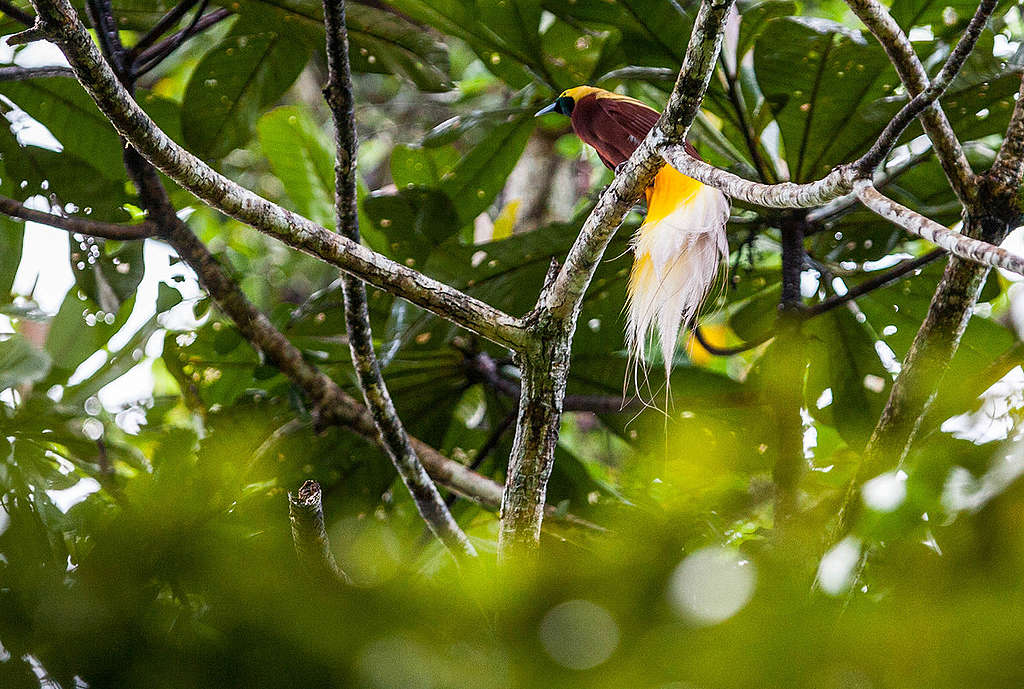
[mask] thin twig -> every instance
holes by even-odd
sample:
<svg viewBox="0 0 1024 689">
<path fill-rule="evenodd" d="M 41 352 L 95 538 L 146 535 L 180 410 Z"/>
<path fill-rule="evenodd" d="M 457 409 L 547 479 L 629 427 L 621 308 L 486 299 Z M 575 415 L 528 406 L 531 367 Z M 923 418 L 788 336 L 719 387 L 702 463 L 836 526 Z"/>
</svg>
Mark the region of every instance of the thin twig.
<svg viewBox="0 0 1024 689">
<path fill-rule="evenodd" d="M 189 26 L 141 53 L 135 61 L 136 66 L 134 72 L 136 78 L 146 74 L 160 64 L 189 39 L 231 16 L 232 12 L 224 8 L 218 8 L 204 16 L 202 13 L 206 5 L 205 1 L 197 11 L 193 20 Z"/>
<path fill-rule="evenodd" d="M 419 460 L 395 408 L 375 355 L 365 284 L 351 275 L 342 275 L 345 319 L 351 357 L 365 403 L 371 411 L 383 446 L 386 450 L 422 517 L 436 537 L 457 557 L 476 557 L 476 550 L 452 516 L 445 502 Z M 324 90 L 334 125 L 336 159 L 335 170 L 335 224 L 345 237 L 355 243 L 360 241 L 357 208 L 356 173 L 357 136 L 355 127 L 354 100 L 348 53 L 348 37 L 345 22 L 345 0 L 323 0 L 329 82 Z"/>
<path fill-rule="evenodd" d="M 701 346 L 712 355 L 721 357 L 734 356 L 751 350 L 765 343 L 773 337 L 775 333 L 769 332 L 753 340 L 737 345 L 722 347 L 709 342 L 703 332 L 702 327 L 698 325 L 693 331 L 695 338 Z"/>
<path fill-rule="evenodd" d="M 200 0 L 182 0 L 169 11 L 152 27 L 143 35 L 129 51 L 129 57 L 134 62 L 140 54 L 155 43 L 165 32 L 178 23 L 181 19 Z"/>
<path fill-rule="evenodd" d="M 27 27 L 34 25 L 35 21 L 34 17 L 23 11 L 8 0 L 0 0 L 0 11 L 11 18 Z"/>
<path fill-rule="evenodd" d="M 21 81 L 39 78 L 64 77 L 74 78 L 74 73 L 70 68 L 57 66 L 43 67 L 31 67 L 5 66 L 0 68 L 0 82 L 15 81 Z"/>
<path fill-rule="evenodd" d="M 95 221 L 71 216 L 62 216 L 30 208 L 11 198 L 0 196 L 0 213 L 27 221 L 35 222 L 74 233 L 120 241 L 139 240 L 154 236 L 158 229 L 148 220 L 136 225 L 128 225 Z"/>
<path fill-rule="evenodd" d="M 832 310 L 853 301 L 875 290 L 886 287 L 943 256 L 947 255 L 947 250 L 939 248 L 916 258 L 902 262 L 891 269 L 879 275 L 864 281 L 849 289 L 845 294 L 835 296 L 805 308 L 804 313 L 806 317 L 810 318 Z"/>
</svg>

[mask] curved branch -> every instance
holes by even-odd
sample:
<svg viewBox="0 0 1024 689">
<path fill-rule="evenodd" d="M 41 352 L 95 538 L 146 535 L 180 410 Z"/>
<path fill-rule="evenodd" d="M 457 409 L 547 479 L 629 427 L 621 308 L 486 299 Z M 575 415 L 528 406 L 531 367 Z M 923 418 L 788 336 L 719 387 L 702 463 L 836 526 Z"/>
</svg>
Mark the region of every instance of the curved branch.
<svg viewBox="0 0 1024 689">
<path fill-rule="evenodd" d="M 908 38 L 886 9 L 876 0 L 847 0 L 848 6 L 873 34 L 886 52 L 910 95 L 915 98 L 929 86 L 927 75 Z M 973 201 L 977 194 L 973 171 L 947 118 L 938 102 L 934 102 L 919 115 L 925 131 L 932 143 L 945 173 L 958 198 L 965 204 Z"/>
<path fill-rule="evenodd" d="M 101 110 L 125 139 L 152 163 L 183 187 L 211 206 L 295 248 L 320 258 L 372 284 L 504 346 L 515 348 L 525 345 L 528 337 L 518 320 L 451 287 L 385 257 L 351 240 L 339 236 L 305 218 L 283 208 L 224 177 L 169 138 L 134 101 L 105 62 L 71 5 L 65 0 L 33 0 L 48 37 L 61 48 L 81 82 Z"/>
<path fill-rule="evenodd" d="M 344 275 L 342 279 L 345 321 L 352 361 L 366 405 L 371 410 L 381 441 L 414 501 L 420 514 L 430 529 L 455 556 L 476 556 L 475 549 L 456 521 L 418 458 L 394 406 L 375 355 L 365 285 L 354 276 Z M 336 147 L 335 182 L 335 223 L 342 234 L 354 242 L 359 242 L 356 182 L 356 162 L 357 140 L 345 18 L 345 0 L 324 0 L 328 77 L 328 86 L 323 90 L 332 114 Z"/>
<path fill-rule="evenodd" d="M 734 346 L 722 347 L 715 345 L 706 339 L 701 326 L 697 325 L 693 330 L 694 337 L 703 348 L 712 355 L 723 357 L 737 355 L 751 350 L 763 344 L 774 337 L 774 333 L 770 332 L 754 340 Z"/>
<path fill-rule="evenodd" d="M 912 98 L 887 125 L 871 148 L 854 166 L 861 175 L 870 175 L 888 154 L 902 133 L 911 122 L 940 98 L 962 67 L 973 50 L 986 22 L 996 7 L 997 0 L 982 0 L 958 42 L 934 80 Z"/>
<path fill-rule="evenodd" d="M 1024 276 L 1024 258 L 987 242 L 979 240 L 949 229 L 901 205 L 878 192 L 869 180 L 858 180 L 855 184 L 855 192 L 866 207 L 909 232 L 931 242 L 956 255 L 982 265 L 1001 268 Z"/>
<path fill-rule="evenodd" d="M 154 236 L 157 232 L 157 227 L 149 220 L 137 225 L 128 225 L 88 220 L 76 217 L 62 216 L 32 209 L 11 198 L 0 196 L 0 213 L 16 218 L 46 225 L 73 233 L 120 241 L 139 240 Z"/>
</svg>

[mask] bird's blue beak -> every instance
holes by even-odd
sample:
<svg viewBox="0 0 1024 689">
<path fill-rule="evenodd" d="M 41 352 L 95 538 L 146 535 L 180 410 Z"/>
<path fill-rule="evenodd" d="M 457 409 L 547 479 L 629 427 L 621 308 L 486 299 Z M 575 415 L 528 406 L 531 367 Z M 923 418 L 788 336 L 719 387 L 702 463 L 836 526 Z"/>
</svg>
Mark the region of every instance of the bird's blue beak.
<svg viewBox="0 0 1024 689">
<path fill-rule="evenodd" d="M 557 106 L 557 101 L 552 103 L 535 113 L 535 117 L 541 116 L 551 112 L 554 112 Z"/>
</svg>

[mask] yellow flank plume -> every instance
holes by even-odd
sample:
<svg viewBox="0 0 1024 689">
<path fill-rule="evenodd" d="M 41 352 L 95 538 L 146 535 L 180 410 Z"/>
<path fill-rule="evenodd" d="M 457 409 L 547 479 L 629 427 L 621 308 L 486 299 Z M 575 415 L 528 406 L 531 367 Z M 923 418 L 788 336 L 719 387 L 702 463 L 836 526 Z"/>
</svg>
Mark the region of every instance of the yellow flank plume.
<svg viewBox="0 0 1024 689">
<path fill-rule="evenodd" d="M 628 287 L 627 318 L 627 343 L 633 365 L 634 381 L 639 393 L 640 375 L 649 339 L 656 335 L 660 344 L 667 378 L 670 374 L 680 328 L 695 319 L 717 276 L 723 259 L 728 253 L 725 228 L 729 215 L 729 200 L 722 192 L 683 175 L 673 168 L 664 167 L 648 190 L 648 215 L 632 239 L 635 256 Z"/>
</svg>

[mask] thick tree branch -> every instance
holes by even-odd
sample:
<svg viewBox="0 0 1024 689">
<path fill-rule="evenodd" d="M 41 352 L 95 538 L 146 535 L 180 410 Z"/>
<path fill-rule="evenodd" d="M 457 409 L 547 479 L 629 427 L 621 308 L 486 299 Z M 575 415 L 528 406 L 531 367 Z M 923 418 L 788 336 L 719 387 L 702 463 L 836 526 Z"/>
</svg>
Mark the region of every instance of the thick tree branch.
<svg viewBox="0 0 1024 689">
<path fill-rule="evenodd" d="M 154 236 L 158 230 L 152 222 L 146 221 L 137 225 L 127 225 L 94 221 L 76 217 L 62 216 L 32 209 L 11 198 L 0 196 L 0 213 L 16 218 L 46 225 L 74 233 L 121 241 L 138 240 Z"/>
<path fill-rule="evenodd" d="M 927 75 L 908 38 L 886 9 L 876 0 L 847 0 L 848 5 L 874 35 L 888 55 L 908 93 L 915 98 L 929 87 Z M 934 102 L 920 114 L 922 124 L 936 151 L 937 156 L 950 183 L 962 203 L 968 205 L 976 197 L 976 188 L 973 182 L 974 174 L 965 156 L 961 145 L 939 104 Z"/>
<path fill-rule="evenodd" d="M 293 543 L 300 563 L 305 571 L 316 581 L 325 581 L 346 584 L 351 584 L 351 580 L 339 566 L 333 555 L 325 528 L 321 488 L 317 481 L 307 480 L 295 494 L 288 492 L 289 514 Z"/>
<path fill-rule="evenodd" d="M 764 207 L 785 209 L 817 207 L 850 193 L 855 176 L 851 166 L 837 167 L 821 180 L 801 184 L 786 182 L 775 184 L 764 184 L 748 180 L 699 160 L 687 153 L 682 144 L 670 144 L 660 149 L 662 155 L 670 165 L 684 174 L 721 190 L 731 197 Z"/>
<path fill-rule="evenodd" d="M 572 337 L 584 295 L 607 246 L 622 219 L 664 164 L 657 152 L 662 143 L 682 143 L 698 111 L 719 54 L 725 20 L 735 0 L 703 0 L 695 20 L 684 61 L 670 98 L 657 124 L 626 162 L 585 222 L 560 271 L 549 273 L 534 312 L 527 319 L 535 343 L 516 352 L 522 379 L 518 421 L 502 505 L 499 553 L 503 559 L 514 553 L 533 553 L 539 538 L 548 479 L 552 468 L 568 373 Z"/>
<path fill-rule="evenodd" d="M 1010 191 L 1014 191 L 1020 187 L 1024 173 L 1024 77 L 1022 77 L 1021 85 L 1018 93 L 1018 97 L 1001 147 L 992 166 L 987 174 L 990 179 L 998 185 L 1004 186 Z"/>
<path fill-rule="evenodd" d="M 374 285 L 509 348 L 524 346 L 527 337 L 518 320 L 482 302 L 372 251 L 273 203 L 231 181 L 178 145 L 159 129 L 131 97 L 105 62 L 67 0 L 35 1 L 48 37 L 61 48 L 81 82 L 102 111 L 131 145 L 176 182 L 213 207 L 293 247 L 320 258 Z"/>
<path fill-rule="evenodd" d="M 878 192 L 868 180 L 858 180 L 855 185 L 855 191 L 866 207 L 909 232 L 933 243 L 955 255 L 985 266 L 998 267 L 1024 276 L 1024 258 L 992 244 L 949 229 L 901 205 Z"/>
<path fill-rule="evenodd" d="M 372 413 L 380 439 L 427 525 L 455 556 L 477 556 L 474 547 L 454 519 L 436 487 L 420 462 L 394 406 L 375 355 L 365 285 L 354 276 L 342 275 L 345 318 L 351 356 L 365 403 Z M 354 99 L 350 71 L 344 0 L 324 0 L 328 78 L 328 84 L 324 91 L 333 118 L 336 149 L 335 178 L 335 220 L 339 231 L 352 242 L 359 242 L 356 182 L 357 139 L 354 112 Z"/>
</svg>

